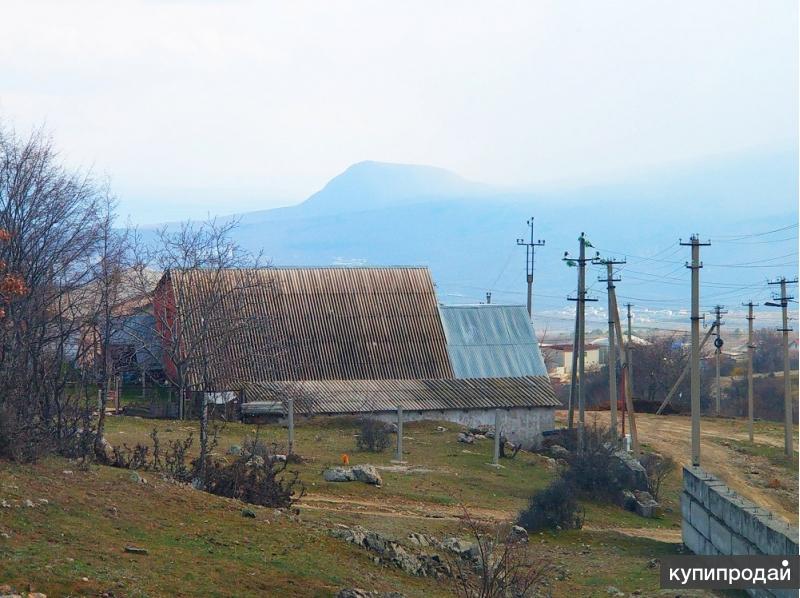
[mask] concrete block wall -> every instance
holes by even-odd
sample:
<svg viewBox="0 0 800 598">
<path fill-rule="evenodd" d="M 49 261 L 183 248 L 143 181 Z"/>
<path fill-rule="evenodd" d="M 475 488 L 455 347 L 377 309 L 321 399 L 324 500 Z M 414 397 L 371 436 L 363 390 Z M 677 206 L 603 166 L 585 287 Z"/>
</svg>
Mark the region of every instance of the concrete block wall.
<svg viewBox="0 0 800 598">
<path fill-rule="evenodd" d="M 681 496 L 682 528 L 683 544 L 697 555 L 775 555 L 798 554 L 798 530 L 775 517 L 769 512 L 735 493 L 717 478 L 698 467 L 684 467 L 683 472 L 683 491 Z M 769 596 L 797 596 L 797 590 L 749 591 L 751 595 L 759 598 Z"/>
<path fill-rule="evenodd" d="M 512 443 L 519 444 L 526 448 L 540 445 L 542 438 L 542 432 L 554 430 L 554 408 L 544 407 L 520 408 L 501 409 L 501 429 L 504 436 Z M 495 422 L 495 409 L 451 409 L 449 410 L 423 411 L 404 411 L 403 416 L 405 422 L 425 420 L 448 421 L 467 427 L 494 426 Z M 384 412 L 369 415 L 383 421 L 395 423 L 397 417 L 395 412 Z"/>
</svg>

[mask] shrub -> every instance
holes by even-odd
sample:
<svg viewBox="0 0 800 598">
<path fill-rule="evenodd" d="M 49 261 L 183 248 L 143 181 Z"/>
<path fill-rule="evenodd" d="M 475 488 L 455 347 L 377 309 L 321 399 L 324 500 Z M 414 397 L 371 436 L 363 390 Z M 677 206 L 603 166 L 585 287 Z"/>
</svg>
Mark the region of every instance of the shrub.
<svg viewBox="0 0 800 598">
<path fill-rule="evenodd" d="M 670 456 L 664 456 L 654 453 L 650 453 L 643 455 L 640 459 L 640 463 L 644 467 L 647 478 L 648 492 L 652 495 L 655 500 L 659 500 L 660 490 L 664 480 L 676 469 L 676 461 Z"/>
<path fill-rule="evenodd" d="M 616 499 L 622 490 L 630 486 L 630 472 L 614 456 L 616 449 L 613 437 L 607 429 L 595 424 L 585 427 L 584 434 L 584 449 L 582 453 L 573 450 L 568 460 L 570 467 L 564 474 L 564 479 L 583 496 L 595 499 Z"/>
<path fill-rule="evenodd" d="M 210 493 L 240 500 L 248 503 L 277 508 L 289 508 L 305 494 L 305 488 L 298 478 L 298 471 L 285 473 L 287 464 L 285 462 L 242 455 L 229 464 L 218 460 L 209 460 L 206 471 L 205 490 Z"/>
<path fill-rule="evenodd" d="M 565 479 L 556 479 L 550 485 L 534 494 L 531 498 L 529 504 L 518 516 L 517 523 L 529 531 L 536 531 L 546 529 L 581 529 L 583 522 L 583 515 L 576 500 L 574 488 Z"/>
<path fill-rule="evenodd" d="M 374 452 L 381 452 L 392 444 L 391 433 L 391 426 L 379 420 L 371 419 L 368 418 L 361 421 L 361 428 L 356 443 L 359 450 Z"/>
</svg>

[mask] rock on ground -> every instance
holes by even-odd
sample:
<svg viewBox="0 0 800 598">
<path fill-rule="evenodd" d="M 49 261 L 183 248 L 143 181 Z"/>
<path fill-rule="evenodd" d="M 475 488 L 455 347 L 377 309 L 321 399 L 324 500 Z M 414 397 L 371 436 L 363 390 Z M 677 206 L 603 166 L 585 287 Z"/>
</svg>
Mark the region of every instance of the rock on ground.
<svg viewBox="0 0 800 598">
<path fill-rule="evenodd" d="M 371 465 L 357 465 L 349 467 L 330 467 L 323 472 L 323 477 L 326 481 L 333 482 L 339 482 L 358 481 L 377 486 L 382 486 L 382 479 L 376 468 Z"/>
</svg>

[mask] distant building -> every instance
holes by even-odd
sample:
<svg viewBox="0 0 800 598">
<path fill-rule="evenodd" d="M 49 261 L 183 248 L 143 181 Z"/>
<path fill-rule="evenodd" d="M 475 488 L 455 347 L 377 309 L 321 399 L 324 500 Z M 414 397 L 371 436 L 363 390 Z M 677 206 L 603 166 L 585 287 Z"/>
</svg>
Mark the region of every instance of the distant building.
<svg viewBox="0 0 800 598">
<path fill-rule="evenodd" d="M 570 376 L 572 371 L 572 366 L 573 346 L 571 342 L 566 344 L 553 344 L 543 345 L 543 349 L 551 354 L 551 360 L 554 365 L 549 373 L 554 377 L 565 378 Z M 584 366 L 587 371 L 598 370 L 601 366 L 601 346 L 596 344 L 591 344 L 587 343 L 585 346 Z"/>
</svg>

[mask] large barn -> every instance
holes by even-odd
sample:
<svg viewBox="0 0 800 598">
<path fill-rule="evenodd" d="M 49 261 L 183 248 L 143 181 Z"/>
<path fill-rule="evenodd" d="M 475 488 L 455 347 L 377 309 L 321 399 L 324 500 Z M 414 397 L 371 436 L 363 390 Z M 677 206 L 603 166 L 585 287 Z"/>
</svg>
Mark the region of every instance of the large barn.
<svg viewBox="0 0 800 598">
<path fill-rule="evenodd" d="M 504 432 L 512 441 L 534 443 L 553 425 L 553 412 L 558 403 L 547 378 L 533 330 L 524 308 L 495 306 L 439 307 L 431 277 L 427 268 L 392 267 L 388 268 L 274 268 L 258 270 L 167 272 L 157 287 L 155 311 L 162 338 L 180 337 L 182 350 L 196 357 L 176 354 L 177 364 L 166 350 L 165 371 L 173 377 L 180 366 L 192 389 L 214 397 L 234 397 L 246 403 L 245 410 L 294 396 L 299 410 L 321 414 L 366 414 L 390 420 L 399 404 L 403 407 L 406 419 L 443 419 L 471 426 L 494 423 L 494 408 L 505 410 Z"/>
</svg>

